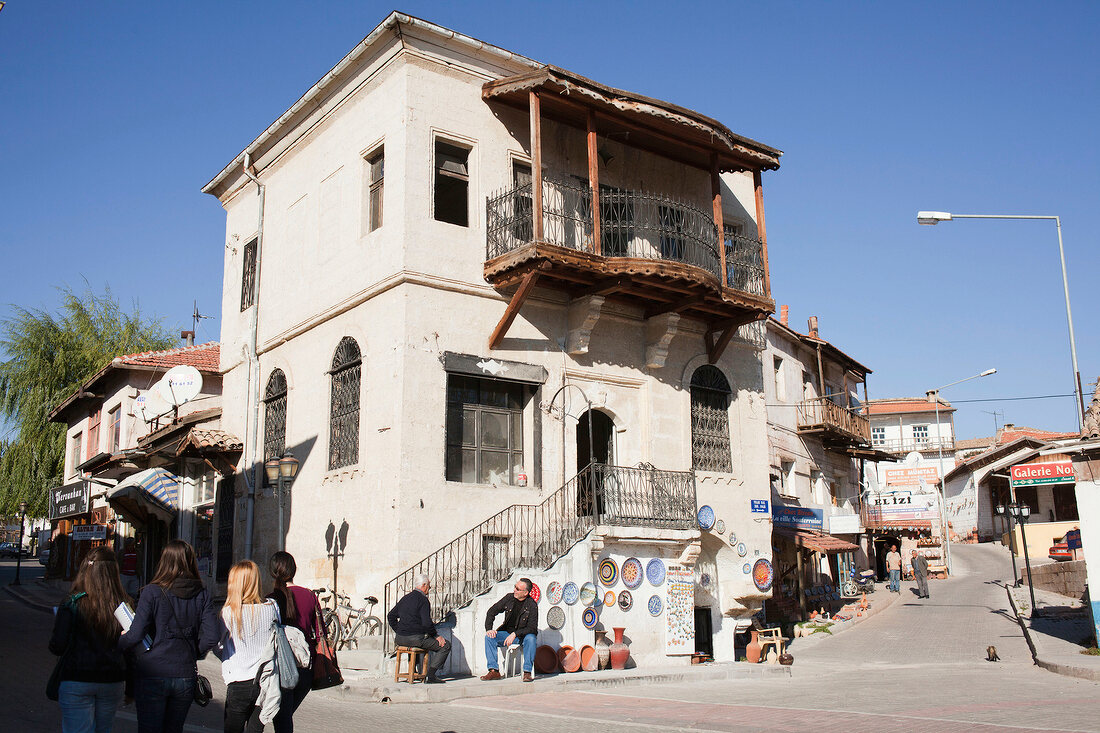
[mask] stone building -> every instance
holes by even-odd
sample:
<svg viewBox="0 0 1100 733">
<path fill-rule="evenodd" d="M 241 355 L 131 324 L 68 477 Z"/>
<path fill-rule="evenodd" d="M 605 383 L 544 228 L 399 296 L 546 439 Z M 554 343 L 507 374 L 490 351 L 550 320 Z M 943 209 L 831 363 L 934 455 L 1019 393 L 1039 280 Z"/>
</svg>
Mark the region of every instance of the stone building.
<svg viewBox="0 0 1100 733">
<path fill-rule="evenodd" d="M 770 522 L 753 522 L 749 501 L 771 498 L 762 366 L 763 320 L 771 311 L 761 173 L 778 168 L 781 153 L 682 106 L 625 92 L 403 14 L 393 13 L 204 187 L 226 210 L 222 351 L 227 429 L 244 436 L 234 529 L 237 556 L 267 557 L 282 539 L 299 562 L 299 583 L 336 585 L 357 600 L 371 593 L 391 606 L 421 569 L 433 575 L 432 603 L 441 617 L 454 610 L 459 668 L 480 666 L 480 603 L 497 599 L 511 578 L 529 574 L 543 590 L 539 626 L 556 598 L 551 583 L 592 583 L 603 560 L 652 562 L 693 582 L 686 600 L 648 581 L 634 587 L 633 609 L 622 609 L 626 577 L 598 587 L 619 594 L 615 606 L 593 602 L 603 626 L 628 625 L 638 664 L 701 650 L 733 660 L 735 629 L 744 628 L 771 591 Z M 289 451 L 301 462 L 278 525 L 278 496 L 263 484 L 260 465 Z M 540 641 L 555 644 L 580 633 L 581 605 L 565 605 L 567 625 Z M 673 616 L 697 638 L 671 638 Z M 731 530 L 748 546 L 748 558 L 729 543 Z M 632 584 L 638 565 L 624 564 Z"/>
</svg>

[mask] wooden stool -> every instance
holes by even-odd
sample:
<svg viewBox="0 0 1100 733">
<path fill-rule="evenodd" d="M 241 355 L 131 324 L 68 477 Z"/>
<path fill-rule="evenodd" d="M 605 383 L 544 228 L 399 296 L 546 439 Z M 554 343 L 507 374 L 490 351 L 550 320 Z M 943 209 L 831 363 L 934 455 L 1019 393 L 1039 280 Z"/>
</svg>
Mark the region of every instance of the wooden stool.
<svg viewBox="0 0 1100 733">
<path fill-rule="evenodd" d="M 424 680 L 426 676 L 427 662 L 427 651 L 419 648 L 403 646 L 396 646 L 395 682 L 401 680 L 402 674 L 401 670 L 403 657 L 407 658 L 407 670 L 404 674 L 406 683 L 412 683 Z M 421 671 L 417 671 L 418 665 L 421 661 Z"/>
</svg>

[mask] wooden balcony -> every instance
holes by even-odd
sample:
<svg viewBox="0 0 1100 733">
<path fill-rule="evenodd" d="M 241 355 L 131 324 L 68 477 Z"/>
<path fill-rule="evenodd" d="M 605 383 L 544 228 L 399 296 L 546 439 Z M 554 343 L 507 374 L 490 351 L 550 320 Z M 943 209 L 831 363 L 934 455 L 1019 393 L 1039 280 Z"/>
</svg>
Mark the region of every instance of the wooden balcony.
<svg viewBox="0 0 1100 733">
<path fill-rule="evenodd" d="M 871 444 L 871 435 L 869 419 L 855 411 L 837 404 L 826 398 L 817 398 L 799 403 L 797 407 L 797 428 L 799 433 L 819 436 L 827 444 L 843 446 L 865 446 Z"/>
</svg>

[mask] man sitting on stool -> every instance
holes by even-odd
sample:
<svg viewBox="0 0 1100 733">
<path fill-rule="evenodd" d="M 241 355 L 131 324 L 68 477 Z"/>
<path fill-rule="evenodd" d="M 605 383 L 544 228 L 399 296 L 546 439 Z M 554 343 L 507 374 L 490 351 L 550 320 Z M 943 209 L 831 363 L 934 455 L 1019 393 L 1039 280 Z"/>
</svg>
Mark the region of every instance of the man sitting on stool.
<svg viewBox="0 0 1100 733">
<path fill-rule="evenodd" d="M 428 574 L 420 574 L 414 579 L 415 589 L 404 595 L 387 615 L 388 624 L 395 631 L 395 645 L 426 649 L 429 653 L 428 666 L 425 683 L 430 684 L 443 683 L 436 675 L 450 654 L 451 647 L 442 636 L 438 635 L 434 624 L 431 619 L 431 605 L 427 595 L 430 585 Z"/>
<path fill-rule="evenodd" d="M 498 667 L 498 651 L 500 647 L 508 648 L 517 639 L 521 641 L 523 652 L 523 682 L 533 682 L 533 665 L 536 648 L 538 612 L 536 602 L 529 596 L 533 583 L 529 578 L 520 578 L 515 585 L 513 593 L 505 596 L 488 610 L 486 618 L 485 652 L 488 668 L 487 674 L 479 678 L 486 681 L 502 679 Z M 495 631 L 492 622 L 502 611 L 505 615 L 503 622 Z"/>
</svg>

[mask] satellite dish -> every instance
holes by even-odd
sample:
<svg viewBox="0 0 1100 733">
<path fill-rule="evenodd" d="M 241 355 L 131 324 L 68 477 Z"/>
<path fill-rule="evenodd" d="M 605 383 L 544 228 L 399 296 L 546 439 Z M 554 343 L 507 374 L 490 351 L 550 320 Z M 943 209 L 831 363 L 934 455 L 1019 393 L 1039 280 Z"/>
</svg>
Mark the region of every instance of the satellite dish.
<svg viewBox="0 0 1100 733">
<path fill-rule="evenodd" d="M 201 390 L 203 381 L 200 373 L 196 368 L 186 365 L 179 365 L 169 369 L 153 388 L 170 406 L 179 406 L 191 400 L 198 395 Z"/>
<path fill-rule="evenodd" d="M 141 417 L 143 421 L 147 423 L 164 414 L 171 410 L 171 405 L 167 403 L 155 388 L 143 392 L 135 399 L 133 409 L 134 414 Z"/>
<path fill-rule="evenodd" d="M 923 458 L 921 454 L 916 451 L 912 451 L 905 456 L 904 462 L 909 465 L 915 465 L 919 463 Z"/>
</svg>

